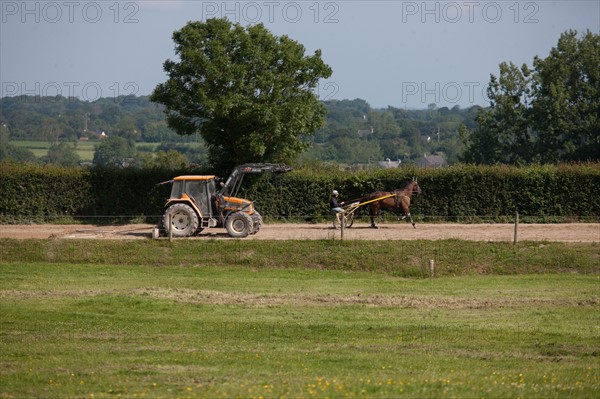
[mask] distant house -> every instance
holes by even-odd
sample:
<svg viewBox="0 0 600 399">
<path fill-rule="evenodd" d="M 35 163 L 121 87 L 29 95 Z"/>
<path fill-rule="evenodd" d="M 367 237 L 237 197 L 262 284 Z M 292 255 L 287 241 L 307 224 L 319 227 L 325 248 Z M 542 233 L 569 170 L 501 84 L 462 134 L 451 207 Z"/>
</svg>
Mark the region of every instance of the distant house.
<svg viewBox="0 0 600 399">
<path fill-rule="evenodd" d="M 445 159 L 438 155 L 426 155 L 425 153 L 424 157 L 421 158 L 416 161 L 416 165 L 419 167 L 427 167 L 431 168 L 442 167 L 447 166 L 447 162 Z"/>
<path fill-rule="evenodd" d="M 384 161 L 379 161 L 378 164 L 381 167 L 385 169 L 390 168 L 396 168 L 400 167 L 401 163 L 401 160 L 393 161 L 392 161 L 388 158 Z"/>
<path fill-rule="evenodd" d="M 362 138 L 374 133 L 374 131 L 373 127 L 368 128 L 370 129 L 361 129 L 357 131 L 358 136 L 361 138 Z"/>
</svg>

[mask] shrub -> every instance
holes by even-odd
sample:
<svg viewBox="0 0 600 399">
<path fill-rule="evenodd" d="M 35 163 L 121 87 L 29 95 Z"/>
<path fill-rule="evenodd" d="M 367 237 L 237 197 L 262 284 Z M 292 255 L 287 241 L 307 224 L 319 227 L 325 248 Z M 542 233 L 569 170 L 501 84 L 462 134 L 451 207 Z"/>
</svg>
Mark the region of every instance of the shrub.
<svg viewBox="0 0 600 399">
<path fill-rule="evenodd" d="M 302 169 L 281 175 L 266 174 L 246 177 L 240 196 L 254 200 L 259 211 L 266 219 L 317 219 L 330 217 L 328 202 L 332 190 L 337 189 L 345 200 L 355 199 L 374 191 L 400 188 L 415 175 L 424 193 L 413 197 L 411 212 L 414 216 L 431 220 L 475 220 L 483 216 L 490 221 L 503 221 L 518 211 L 524 220 L 553 221 L 584 218 L 596 220 L 600 217 L 600 164 L 574 165 L 516 167 L 459 165 L 441 169 L 422 169 L 407 167 L 391 170 L 379 170 L 348 172 L 331 169 L 320 171 L 314 169 Z M 66 216 L 81 217 L 138 218 L 142 216 L 154 218 L 161 216 L 170 185 L 159 186 L 155 185 L 180 174 L 205 173 L 201 171 L 176 171 L 155 169 L 75 168 L 30 164 L 0 163 L 0 220 L 5 223 L 39 222 Z"/>
</svg>

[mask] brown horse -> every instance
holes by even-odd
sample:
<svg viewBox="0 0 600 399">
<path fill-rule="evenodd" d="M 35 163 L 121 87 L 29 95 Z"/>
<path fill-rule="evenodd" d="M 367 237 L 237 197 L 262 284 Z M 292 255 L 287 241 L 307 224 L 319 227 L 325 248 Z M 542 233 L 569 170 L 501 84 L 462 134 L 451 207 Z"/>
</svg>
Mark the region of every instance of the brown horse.
<svg viewBox="0 0 600 399">
<path fill-rule="evenodd" d="M 421 189 L 418 184 L 417 179 L 413 177 L 411 181 L 402 189 L 397 189 L 391 192 L 380 191 L 372 193 L 363 198 L 367 200 L 371 200 L 385 196 L 395 194 L 395 196 L 387 198 L 383 200 L 374 202 L 370 204 L 370 208 L 371 228 L 378 228 L 375 222 L 375 218 L 379 213 L 382 208 L 396 212 L 402 212 L 403 215 L 402 220 L 408 217 L 414 228 L 416 227 L 409 210 L 411 197 L 413 193 L 421 194 Z"/>
</svg>

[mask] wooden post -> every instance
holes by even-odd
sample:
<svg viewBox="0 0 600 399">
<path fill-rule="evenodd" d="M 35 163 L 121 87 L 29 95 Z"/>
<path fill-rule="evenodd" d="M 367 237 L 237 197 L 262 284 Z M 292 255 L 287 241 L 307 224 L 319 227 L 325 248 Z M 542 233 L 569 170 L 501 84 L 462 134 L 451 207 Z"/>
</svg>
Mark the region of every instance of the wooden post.
<svg viewBox="0 0 600 399">
<path fill-rule="evenodd" d="M 513 245 L 516 245 L 518 241 L 518 232 L 519 218 L 519 214 L 517 210 L 515 213 L 514 236 Z"/>
<path fill-rule="evenodd" d="M 345 215 L 342 213 L 340 216 L 339 220 L 340 224 L 341 238 L 342 242 L 344 240 L 344 236 L 346 220 Z"/>
<path fill-rule="evenodd" d="M 434 277 L 435 275 L 435 263 L 433 259 L 432 259 L 429 261 L 429 265 L 430 277 Z"/>
<path fill-rule="evenodd" d="M 172 242 L 172 219 L 173 215 L 170 213 L 169 212 L 168 219 L 168 233 L 169 241 Z"/>
</svg>

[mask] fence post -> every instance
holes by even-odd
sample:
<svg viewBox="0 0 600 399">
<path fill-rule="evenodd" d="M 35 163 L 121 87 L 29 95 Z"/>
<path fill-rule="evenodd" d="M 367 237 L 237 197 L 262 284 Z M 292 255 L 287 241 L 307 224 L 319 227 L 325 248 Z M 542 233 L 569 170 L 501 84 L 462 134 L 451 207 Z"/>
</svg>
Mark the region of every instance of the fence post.
<svg viewBox="0 0 600 399">
<path fill-rule="evenodd" d="M 339 220 L 340 224 L 341 237 L 341 241 L 345 240 L 344 239 L 344 236 L 346 220 L 345 215 L 342 214 Z"/>
<path fill-rule="evenodd" d="M 515 213 L 514 236 L 513 245 L 516 245 L 518 240 L 518 234 L 519 218 L 519 214 L 517 210 Z"/>
<path fill-rule="evenodd" d="M 173 215 L 170 213 L 169 212 L 168 219 L 168 229 L 169 229 L 168 233 L 169 241 L 172 242 L 172 219 Z"/>
</svg>

